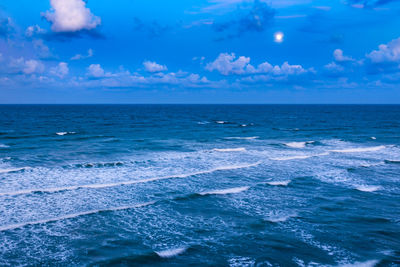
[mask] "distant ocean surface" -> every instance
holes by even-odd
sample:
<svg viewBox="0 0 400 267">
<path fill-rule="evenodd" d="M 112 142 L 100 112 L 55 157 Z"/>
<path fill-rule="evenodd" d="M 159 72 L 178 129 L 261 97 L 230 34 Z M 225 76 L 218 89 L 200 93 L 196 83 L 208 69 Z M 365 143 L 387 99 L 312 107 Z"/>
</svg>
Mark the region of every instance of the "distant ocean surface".
<svg viewBox="0 0 400 267">
<path fill-rule="evenodd" d="M 0 109 L 0 266 L 293 266 L 400 266 L 400 105 L 91 105 L 2 105 Z"/>
</svg>

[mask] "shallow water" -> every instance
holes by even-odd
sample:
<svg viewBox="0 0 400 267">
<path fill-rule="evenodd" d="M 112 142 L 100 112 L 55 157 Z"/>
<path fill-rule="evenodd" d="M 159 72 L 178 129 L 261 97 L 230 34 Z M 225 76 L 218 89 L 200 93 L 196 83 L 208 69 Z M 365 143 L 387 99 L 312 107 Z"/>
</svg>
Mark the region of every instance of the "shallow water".
<svg viewBox="0 0 400 267">
<path fill-rule="evenodd" d="M 50 105 L 22 106 L 0 106 L 0 266 L 29 265 L 107 265 L 126 266 L 130 265 L 295 266 L 333 266 L 351 264 L 358 266 L 397 266 L 400 261 L 400 106 L 216 105 L 79 105 L 54 106 Z"/>
</svg>

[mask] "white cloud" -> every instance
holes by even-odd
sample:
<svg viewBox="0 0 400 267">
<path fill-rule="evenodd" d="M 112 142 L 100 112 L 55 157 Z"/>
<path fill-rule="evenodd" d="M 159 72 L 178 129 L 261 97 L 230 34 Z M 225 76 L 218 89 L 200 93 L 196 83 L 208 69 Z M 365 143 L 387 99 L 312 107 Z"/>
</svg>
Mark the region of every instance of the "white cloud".
<svg viewBox="0 0 400 267">
<path fill-rule="evenodd" d="M 206 65 L 205 69 L 211 71 L 217 70 L 219 72 L 224 75 L 237 74 L 243 74 L 246 72 L 245 68 L 249 65 L 250 59 L 251 58 L 247 57 L 241 56 L 236 59 L 236 57 L 234 53 L 229 54 L 227 53 L 221 53 L 217 58 L 215 61 L 211 62 Z"/>
<path fill-rule="evenodd" d="M 57 76 L 62 79 L 63 78 L 68 75 L 69 71 L 68 64 L 64 62 L 60 62 L 57 66 L 51 69 L 50 72 L 52 75 Z"/>
<path fill-rule="evenodd" d="M 44 58 L 49 58 L 54 57 L 51 52 L 48 46 L 44 43 L 42 39 L 36 39 L 38 40 L 33 40 L 33 42 L 32 42 L 35 49 L 37 50 L 39 57 Z"/>
<path fill-rule="evenodd" d="M 340 72 L 344 71 L 344 67 L 335 63 L 336 62 L 332 62 L 328 64 L 323 67 L 329 71 L 334 72 Z"/>
<path fill-rule="evenodd" d="M 99 78 L 109 76 L 109 75 L 107 72 L 106 74 L 103 68 L 102 68 L 100 64 L 92 64 L 88 67 L 87 72 L 88 76 L 96 78 Z"/>
<path fill-rule="evenodd" d="M 367 58 L 368 58 L 374 63 L 395 62 L 399 62 L 400 60 L 400 38 L 398 38 L 393 40 L 387 44 L 383 44 L 379 45 L 379 49 L 377 50 L 372 51 L 371 53 L 367 54 Z"/>
<path fill-rule="evenodd" d="M 41 27 L 37 25 L 33 25 L 31 26 L 30 26 L 26 29 L 25 34 L 26 37 L 32 37 L 37 34 L 42 34 L 46 33 L 46 30 L 41 28 Z"/>
<path fill-rule="evenodd" d="M 15 59 L 11 59 L 10 64 L 9 62 L 10 71 L 12 72 L 28 74 L 41 73 L 43 72 L 45 68 L 43 63 L 41 61 L 32 59 L 28 60 L 26 60 L 22 57 Z"/>
<path fill-rule="evenodd" d="M 71 60 L 76 60 L 85 59 L 93 57 L 93 53 L 94 54 L 92 49 L 90 49 L 87 51 L 87 55 L 77 54 L 75 56 L 71 57 Z"/>
<path fill-rule="evenodd" d="M 156 62 L 146 61 L 142 63 L 144 64 L 145 69 L 146 71 L 151 72 L 160 72 L 168 70 L 166 69 L 168 68 L 164 65 L 157 64 Z"/>
<path fill-rule="evenodd" d="M 43 15 L 48 21 L 52 23 L 51 29 L 55 32 L 74 32 L 82 30 L 90 30 L 95 28 L 101 23 L 101 19 L 91 13 L 90 9 L 86 8 L 86 4 L 84 0 L 50 0 L 52 8 L 51 10 L 44 13 Z"/>
<path fill-rule="evenodd" d="M 315 71 L 312 69 L 305 70 L 301 65 L 291 65 L 287 62 L 285 62 L 280 66 L 277 65 L 273 66 L 270 63 L 266 62 L 260 64 L 256 67 L 250 64 L 250 58 L 248 57 L 241 56 L 237 58 L 234 53 L 229 54 L 227 53 L 221 53 L 216 60 L 207 64 L 205 68 L 206 70 L 213 71 L 215 70 L 219 72 L 223 75 L 229 75 L 233 74 L 238 75 L 261 74 L 269 74 L 277 76 L 297 75 L 308 72 L 313 72 Z"/>
<path fill-rule="evenodd" d="M 353 61 L 355 60 L 351 57 L 347 56 L 344 55 L 342 50 L 341 49 L 337 49 L 335 50 L 334 50 L 333 54 L 335 61 L 340 62 L 344 62 Z"/>
</svg>

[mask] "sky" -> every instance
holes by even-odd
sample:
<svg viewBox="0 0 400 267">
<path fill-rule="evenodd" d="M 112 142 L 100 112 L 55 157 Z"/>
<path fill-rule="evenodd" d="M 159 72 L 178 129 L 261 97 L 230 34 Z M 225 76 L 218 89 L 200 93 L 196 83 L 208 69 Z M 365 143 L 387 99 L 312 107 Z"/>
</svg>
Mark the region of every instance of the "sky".
<svg viewBox="0 0 400 267">
<path fill-rule="evenodd" d="M 148 0 L 144 1 L 132 0 L 1 0 L 0 5 L 0 104 L 29 103 L 37 104 L 86 103 L 202 103 L 339 104 L 353 103 L 368 104 L 400 104 L 400 1 L 392 0 L 189 0 L 182 1 Z"/>
</svg>

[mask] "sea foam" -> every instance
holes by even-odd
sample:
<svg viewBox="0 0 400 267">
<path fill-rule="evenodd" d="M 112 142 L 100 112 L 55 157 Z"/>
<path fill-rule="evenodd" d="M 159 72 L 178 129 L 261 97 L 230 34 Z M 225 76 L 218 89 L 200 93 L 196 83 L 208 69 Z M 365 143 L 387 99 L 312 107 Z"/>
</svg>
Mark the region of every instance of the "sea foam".
<svg viewBox="0 0 400 267">
<path fill-rule="evenodd" d="M 286 180 L 284 181 L 275 181 L 267 182 L 265 183 L 273 186 L 286 186 L 292 181 L 290 180 Z"/>
<path fill-rule="evenodd" d="M 28 189 L 21 190 L 9 192 L 0 192 L 0 196 L 11 196 L 27 194 L 36 193 L 53 193 L 65 191 L 69 191 L 81 189 L 97 189 L 114 187 L 126 185 L 131 185 L 143 183 L 152 182 L 163 180 L 178 178 L 185 178 L 198 175 L 207 174 L 219 171 L 235 170 L 238 169 L 254 167 L 260 164 L 260 162 L 255 162 L 257 163 L 242 165 L 237 165 L 223 166 L 208 170 L 184 174 L 180 174 L 168 176 L 143 179 L 118 182 L 113 183 L 95 184 L 78 185 L 61 187 L 46 188 Z"/>
<path fill-rule="evenodd" d="M 372 152 L 381 150 L 387 147 L 383 146 L 368 147 L 360 148 L 353 148 L 338 150 L 331 150 L 331 152 L 342 153 L 351 153 L 368 152 Z"/>
<path fill-rule="evenodd" d="M 204 192 L 199 193 L 199 195 L 205 196 L 206 195 L 221 195 L 230 194 L 239 193 L 247 190 L 251 187 L 247 186 L 244 186 L 246 187 L 241 187 L 231 188 L 219 190 Z"/>
<path fill-rule="evenodd" d="M 221 149 L 215 148 L 212 150 L 219 152 L 241 152 L 246 151 L 246 149 L 241 147 L 242 148 L 227 148 Z"/>
<path fill-rule="evenodd" d="M 293 142 L 285 143 L 286 146 L 293 148 L 302 148 L 306 147 L 307 144 L 311 144 L 315 142 L 316 141 L 307 141 L 305 142 Z"/>
<path fill-rule="evenodd" d="M 155 204 L 155 202 L 146 202 L 148 203 L 143 203 L 131 206 L 126 206 L 111 208 L 94 210 L 83 212 L 71 214 L 66 215 L 52 218 L 35 221 L 26 222 L 22 223 L 15 224 L 3 226 L 0 226 L 0 232 L 10 230 L 18 229 L 30 225 L 44 224 L 63 220 L 71 219 L 83 216 L 95 214 L 105 212 L 109 212 L 116 211 L 125 210 L 143 207 L 150 205 Z"/>
<path fill-rule="evenodd" d="M 359 185 L 361 186 L 357 186 L 356 189 L 363 192 L 374 192 L 379 190 L 383 188 L 380 186 L 373 186 L 363 185 Z"/>
<path fill-rule="evenodd" d="M 29 169 L 29 167 L 22 167 L 20 168 L 16 168 L 4 169 L 0 169 L 0 173 L 8 173 L 17 172 Z"/>
<path fill-rule="evenodd" d="M 168 250 L 159 251 L 155 251 L 156 254 L 162 258 L 171 258 L 183 253 L 187 250 L 187 247 L 180 247 L 182 248 L 166 249 Z"/>
</svg>

